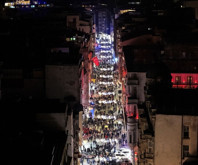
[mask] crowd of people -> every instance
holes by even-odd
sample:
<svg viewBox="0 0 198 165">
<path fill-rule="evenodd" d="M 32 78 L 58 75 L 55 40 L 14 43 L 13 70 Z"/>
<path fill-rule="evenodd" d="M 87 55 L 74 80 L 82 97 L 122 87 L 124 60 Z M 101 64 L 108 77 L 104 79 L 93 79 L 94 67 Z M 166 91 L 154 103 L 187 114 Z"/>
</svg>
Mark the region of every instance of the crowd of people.
<svg viewBox="0 0 198 165">
<path fill-rule="evenodd" d="M 115 61 L 112 53 L 113 47 L 109 43 L 108 46 L 100 46 L 100 48 L 96 54 L 100 62 L 100 66 L 93 66 L 92 78 L 93 76 L 95 80 L 90 83 L 91 88 L 90 93 L 90 106 L 84 110 L 83 121 L 83 144 L 81 148 L 82 157 L 81 158 L 81 164 L 83 165 L 84 163 L 92 165 L 114 165 L 125 160 L 117 157 L 119 148 L 123 147 L 127 142 L 124 121 L 124 114 L 121 101 L 121 98 L 117 92 L 120 87 L 121 86 L 117 83 L 118 79 L 118 73 L 115 67 Z M 106 42 L 111 43 L 111 37 L 107 36 L 100 37 L 99 42 Z M 100 45 L 100 43 L 97 44 Z"/>
</svg>

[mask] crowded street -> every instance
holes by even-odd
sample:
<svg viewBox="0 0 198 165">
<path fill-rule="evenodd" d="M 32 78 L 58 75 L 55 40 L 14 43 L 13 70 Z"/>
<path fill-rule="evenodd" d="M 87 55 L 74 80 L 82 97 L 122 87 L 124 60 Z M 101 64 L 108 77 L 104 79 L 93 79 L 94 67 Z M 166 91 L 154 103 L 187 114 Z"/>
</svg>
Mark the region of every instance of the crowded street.
<svg viewBox="0 0 198 165">
<path fill-rule="evenodd" d="M 114 47 L 114 40 L 112 35 L 102 33 L 96 34 L 95 54 L 93 62 L 92 78 L 90 83 L 89 100 L 89 107 L 84 107 L 83 122 L 83 144 L 80 149 L 82 154 L 81 161 L 81 165 L 91 164 L 92 165 L 106 165 L 127 164 L 131 164 L 132 160 L 132 153 L 127 144 L 127 139 L 126 126 L 124 118 L 124 111 L 122 103 L 122 95 L 117 91 L 121 90 L 121 83 L 119 82 L 117 64 L 118 60 L 115 56 Z"/>
</svg>

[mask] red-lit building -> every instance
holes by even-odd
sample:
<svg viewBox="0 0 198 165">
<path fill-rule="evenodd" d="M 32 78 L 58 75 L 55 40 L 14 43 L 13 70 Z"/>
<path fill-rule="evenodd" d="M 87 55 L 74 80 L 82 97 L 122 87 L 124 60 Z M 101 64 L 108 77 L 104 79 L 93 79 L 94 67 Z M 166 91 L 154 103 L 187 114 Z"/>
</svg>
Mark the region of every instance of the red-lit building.
<svg viewBox="0 0 198 165">
<path fill-rule="evenodd" d="M 172 78 L 171 83 L 172 81 L 172 87 L 175 88 L 191 89 L 196 89 L 198 86 L 198 74 L 196 73 L 171 73 Z"/>
</svg>

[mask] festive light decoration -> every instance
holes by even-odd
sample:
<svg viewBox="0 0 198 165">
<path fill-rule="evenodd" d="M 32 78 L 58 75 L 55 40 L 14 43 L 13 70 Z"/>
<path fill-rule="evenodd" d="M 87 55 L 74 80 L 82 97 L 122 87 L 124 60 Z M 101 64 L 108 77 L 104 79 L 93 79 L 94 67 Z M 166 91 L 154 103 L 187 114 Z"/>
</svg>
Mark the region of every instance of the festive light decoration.
<svg viewBox="0 0 198 165">
<path fill-rule="evenodd" d="M 112 51 L 110 50 L 101 50 L 101 53 L 112 53 Z"/>
<path fill-rule="evenodd" d="M 96 56 L 92 58 L 92 61 L 96 64 L 94 65 L 99 66 L 99 61 L 97 57 L 98 56 Z"/>
<path fill-rule="evenodd" d="M 99 92 L 99 95 L 115 95 L 115 92 Z"/>
<path fill-rule="evenodd" d="M 115 83 L 113 82 L 103 82 L 99 81 L 99 84 L 109 85 L 113 85 Z"/>
<path fill-rule="evenodd" d="M 113 67 L 109 68 L 100 68 L 101 71 L 113 71 Z"/>
<path fill-rule="evenodd" d="M 100 75 L 100 77 L 107 78 L 113 78 L 113 75 Z"/>
</svg>

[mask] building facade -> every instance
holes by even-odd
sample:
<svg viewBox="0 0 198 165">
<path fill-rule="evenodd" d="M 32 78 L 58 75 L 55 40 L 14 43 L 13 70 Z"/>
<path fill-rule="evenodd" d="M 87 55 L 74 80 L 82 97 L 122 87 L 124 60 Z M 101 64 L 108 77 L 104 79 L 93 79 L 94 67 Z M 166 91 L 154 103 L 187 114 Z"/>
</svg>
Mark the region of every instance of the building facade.
<svg viewBox="0 0 198 165">
<path fill-rule="evenodd" d="M 197 116 L 187 115 L 173 115 L 157 114 L 156 116 L 155 129 L 155 160 L 154 158 L 155 165 L 164 164 L 176 165 L 176 164 L 180 165 L 181 164 L 187 164 L 188 162 L 192 162 L 196 160 L 198 160 L 197 156 L 198 146 L 197 148 L 198 140 L 197 134 L 198 132 L 198 120 Z"/>
<path fill-rule="evenodd" d="M 172 87 L 175 88 L 193 89 L 196 89 L 198 86 L 198 74 L 196 73 L 171 73 L 172 78 L 171 83 L 172 81 Z"/>
</svg>

